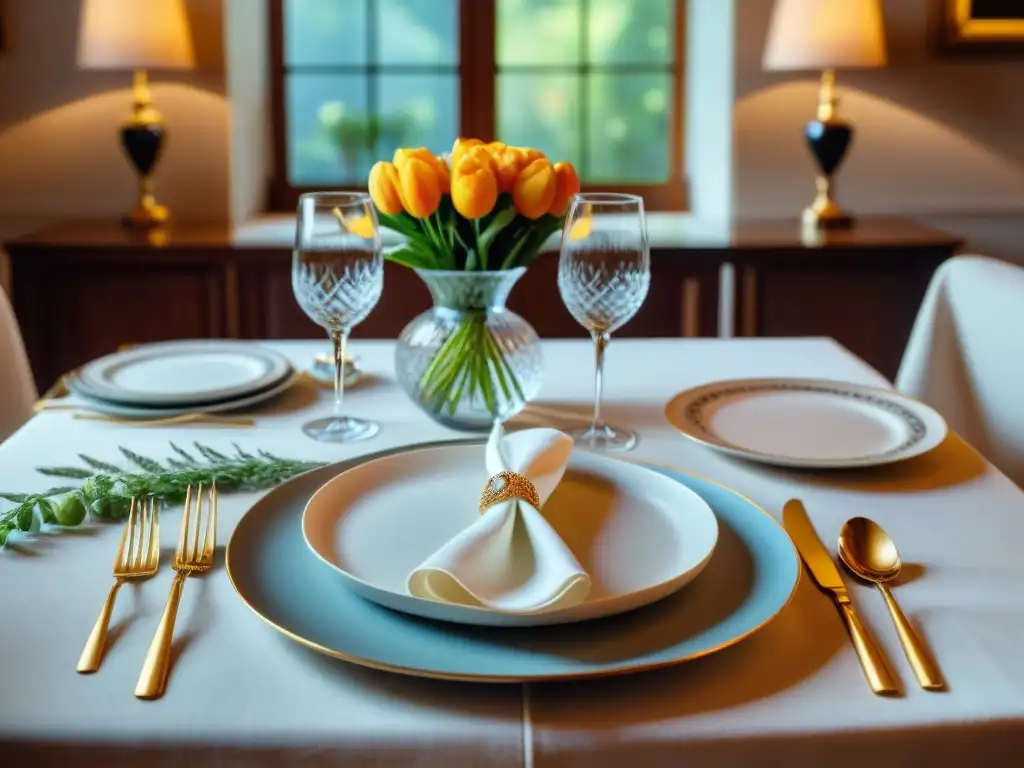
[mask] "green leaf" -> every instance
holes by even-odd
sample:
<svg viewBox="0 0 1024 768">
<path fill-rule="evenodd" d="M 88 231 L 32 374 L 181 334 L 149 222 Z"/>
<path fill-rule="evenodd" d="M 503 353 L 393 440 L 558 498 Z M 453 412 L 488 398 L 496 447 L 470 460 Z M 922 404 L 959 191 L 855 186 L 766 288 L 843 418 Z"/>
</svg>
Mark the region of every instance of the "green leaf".
<svg viewBox="0 0 1024 768">
<path fill-rule="evenodd" d="M 385 214 L 378 210 L 377 215 L 380 225 L 398 233 L 410 237 L 414 237 L 420 233 L 419 227 L 413 219 L 403 212 L 397 215 Z"/>
<path fill-rule="evenodd" d="M 25 532 L 30 531 L 33 525 L 35 504 L 25 503 L 17 508 L 15 512 L 15 522 L 18 530 Z"/>
<path fill-rule="evenodd" d="M 170 445 L 173 451 L 174 451 L 192 466 L 198 465 L 199 463 L 196 459 L 176 444 L 171 441 Z"/>
<path fill-rule="evenodd" d="M 384 255 L 385 260 L 410 268 L 414 268 L 429 269 L 436 268 L 436 259 L 431 255 L 425 254 L 419 250 L 412 247 L 407 243 L 402 246 L 388 250 Z"/>
<path fill-rule="evenodd" d="M 196 449 L 209 461 L 215 464 L 219 462 L 230 462 L 230 459 L 225 455 L 218 452 L 213 449 L 199 443 L 195 443 Z"/>
<path fill-rule="evenodd" d="M 517 214 L 514 207 L 508 207 L 498 212 L 482 232 L 480 232 L 477 242 L 478 250 L 483 254 L 488 253 L 490 247 L 496 237 L 510 224 L 515 220 Z"/>
<path fill-rule="evenodd" d="M 256 460 L 255 456 L 251 454 L 246 452 L 239 446 L 236 443 L 232 443 L 235 449 L 240 458 L 247 460 Z"/>
<path fill-rule="evenodd" d="M 90 477 L 94 474 L 91 470 L 86 470 L 73 467 L 54 467 L 52 468 L 40 468 L 36 470 L 40 473 L 49 476 L 62 477 L 76 479 L 86 479 Z"/>
<path fill-rule="evenodd" d="M 58 487 L 53 487 L 36 496 L 51 497 L 79 490 L 74 486 L 56 486 Z"/>
<path fill-rule="evenodd" d="M 29 498 L 28 494 L 9 493 L 5 492 L 0 492 L 0 498 L 1 498 L 14 503 L 19 504 L 25 501 Z"/>
<path fill-rule="evenodd" d="M 164 471 L 164 467 L 159 462 L 144 456 L 135 453 L 123 447 L 118 447 L 122 454 L 130 461 L 146 471 L 153 473 L 158 473 Z"/>
<path fill-rule="evenodd" d="M 70 493 L 54 505 L 52 509 L 54 515 L 57 523 L 63 526 L 72 527 L 80 525 L 86 516 L 86 507 L 79 493 Z"/>
<path fill-rule="evenodd" d="M 79 454 L 79 455 L 83 462 L 94 469 L 104 472 L 119 474 L 123 473 L 123 469 L 115 465 L 103 461 L 97 460 L 83 454 Z"/>
<path fill-rule="evenodd" d="M 57 517 L 55 513 L 55 505 L 49 499 L 41 499 L 38 503 L 38 507 L 43 523 L 52 524 L 57 522 Z"/>
<path fill-rule="evenodd" d="M 5 526 L 0 526 L 0 548 L 5 547 L 10 533 L 11 529 Z"/>
</svg>

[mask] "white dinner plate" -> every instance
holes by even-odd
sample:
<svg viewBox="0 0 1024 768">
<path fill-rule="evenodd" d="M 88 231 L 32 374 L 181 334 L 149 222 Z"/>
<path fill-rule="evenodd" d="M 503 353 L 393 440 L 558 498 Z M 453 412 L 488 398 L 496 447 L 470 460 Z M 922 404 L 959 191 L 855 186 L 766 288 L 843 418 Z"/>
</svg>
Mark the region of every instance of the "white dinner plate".
<svg viewBox="0 0 1024 768">
<path fill-rule="evenodd" d="M 156 419 L 169 418 L 198 412 L 205 413 L 222 413 L 253 406 L 282 394 L 295 384 L 300 375 L 292 374 L 280 382 L 266 389 L 242 397 L 211 403 L 204 403 L 191 406 L 169 407 L 153 407 L 126 405 L 90 397 L 86 391 L 79 390 L 76 377 L 69 378 L 67 384 L 69 390 L 87 401 L 85 407 L 89 410 L 111 416 L 127 419 Z"/>
<path fill-rule="evenodd" d="M 465 445 L 418 449 L 364 463 L 338 475 L 319 489 L 306 506 L 301 524 L 309 548 L 340 575 L 339 590 L 346 587 L 362 597 L 392 609 L 427 618 L 458 623 L 507 627 L 570 623 L 624 612 L 655 602 L 680 589 L 699 574 L 710 559 L 718 537 L 718 523 L 710 507 L 697 493 L 665 476 L 637 464 L 585 452 L 574 452 L 561 483 L 543 508 L 543 514 L 591 577 L 592 587 L 585 602 L 566 608 L 528 615 L 504 613 L 480 607 L 451 604 L 412 596 L 407 590 L 407 576 L 429 556 L 476 519 L 479 495 L 487 477 L 483 445 Z"/>
<path fill-rule="evenodd" d="M 921 455 L 940 445 L 947 433 L 947 426 L 941 415 L 927 405 L 893 391 L 834 380 L 769 378 L 718 381 L 677 394 L 666 406 L 667 420 L 687 437 L 719 451 L 742 458 L 780 466 L 812 468 L 852 468 L 888 464 Z"/>
<path fill-rule="evenodd" d="M 283 355 L 250 342 L 227 340 L 197 340 L 165 342 L 141 345 L 109 355 L 84 365 L 77 373 L 79 391 L 96 398 L 127 405 L 172 407 L 191 406 L 243 397 L 268 388 L 286 379 L 291 372 L 291 364 Z"/>
</svg>

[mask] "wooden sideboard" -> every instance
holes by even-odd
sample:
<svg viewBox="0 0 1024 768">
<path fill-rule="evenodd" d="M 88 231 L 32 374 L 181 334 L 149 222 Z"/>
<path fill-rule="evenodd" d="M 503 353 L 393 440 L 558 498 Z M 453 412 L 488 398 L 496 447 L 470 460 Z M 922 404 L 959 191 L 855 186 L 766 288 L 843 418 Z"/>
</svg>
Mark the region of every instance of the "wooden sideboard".
<svg viewBox="0 0 1024 768">
<path fill-rule="evenodd" d="M 238 244 L 225 226 L 181 226 L 149 233 L 133 233 L 114 223 L 88 222 L 61 225 L 8 241 L 12 297 L 38 386 L 44 390 L 62 373 L 123 344 L 181 338 L 318 338 L 324 333 L 305 317 L 291 294 L 290 251 L 283 246 Z M 652 236 L 652 282 L 649 296 L 638 315 L 615 335 L 623 337 L 718 336 L 721 282 L 722 265 L 732 265 L 735 285 L 733 325 L 738 336 L 832 336 L 890 377 L 894 374 L 920 300 L 934 269 L 960 247 L 957 238 L 899 219 L 862 221 L 856 229 L 807 240 L 796 222 L 739 222 L 724 233 L 708 236 Z M 585 332 L 564 309 L 556 285 L 557 253 L 542 254 L 513 291 L 508 306 L 528 319 L 543 338 L 584 336 Z M 427 290 L 412 271 L 387 264 L 383 299 L 354 333 L 354 338 L 392 338 L 431 302 Z"/>
</svg>

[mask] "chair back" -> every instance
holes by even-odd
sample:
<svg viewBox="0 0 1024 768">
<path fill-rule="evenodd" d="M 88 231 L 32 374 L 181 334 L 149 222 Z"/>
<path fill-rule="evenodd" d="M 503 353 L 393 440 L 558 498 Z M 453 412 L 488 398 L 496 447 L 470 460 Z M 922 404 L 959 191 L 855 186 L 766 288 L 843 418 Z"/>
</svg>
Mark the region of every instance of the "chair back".
<svg viewBox="0 0 1024 768">
<path fill-rule="evenodd" d="M 896 388 L 931 405 L 943 415 L 952 430 L 956 431 L 1016 483 L 1024 487 L 1024 268 L 983 256 L 959 256 L 945 262 L 934 275 L 916 319 L 896 379 Z"/>
<path fill-rule="evenodd" d="M 0 287 L 0 442 L 5 440 L 26 421 L 31 417 L 33 403 L 38 396 L 19 326 L 5 291 Z"/>
</svg>

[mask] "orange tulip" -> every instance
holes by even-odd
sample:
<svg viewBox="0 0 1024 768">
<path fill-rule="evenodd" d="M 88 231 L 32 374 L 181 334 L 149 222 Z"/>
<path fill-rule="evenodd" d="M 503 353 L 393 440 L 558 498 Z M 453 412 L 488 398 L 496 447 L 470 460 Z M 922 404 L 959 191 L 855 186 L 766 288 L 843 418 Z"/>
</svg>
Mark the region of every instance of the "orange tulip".
<svg viewBox="0 0 1024 768">
<path fill-rule="evenodd" d="M 545 157 L 533 161 L 520 172 L 513 188 L 513 200 L 517 211 L 529 219 L 538 219 L 550 210 L 557 190 L 557 183 L 554 169 L 549 161 Z"/>
<path fill-rule="evenodd" d="M 490 213 L 497 200 L 498 191 L 496 177 L 490 165 L 477 156 L 467 155 L 455 167 L 452 182 L 451 192 L 453 205 L 460 215 L 468 219 L 477 219 Z"/>
<path fill-rule="evenodd" d="M 369 192 L 375 206 L 383 213 L 391 215 L 400 214 L 404 209 L 400 194 L 400 183 L 398 171 L 392 163 L 382 161 L 376 163 L 371 169 L 368 180 Z"/>
<path fill-rule="evenodd" d="M 442 193 L 447 194 L 450 188 L 449 174 L 447 164 L 424 147 L 417 148 L 401 148 L 395 151 L 393 163 L 400 172 L 405 163 L 414 158 L 424 161 L 434 168 Z"/>
<path fill-rule="evenodd" d="M 492 174 L 497 175 L 498 169 L 497 162 L 489 150 L 484 145 L 474 145 L 461 152 L 457 159 L 453 157 L 453 168 L 458 168 L 464 160 L 471 160 L 488 168 Z"/>
<path fill-rule="evenodd" d="M 455 140 L 451 152 L 452 167 L 454 168 L 465 153 L 471 148 L 479 146 L 483 147 L 483 142 L 478 139 L 468 138 L 460 138 Z"/>
<path fill-rule="evenodd" d="M 517 147 L 507 147 L 496 157 L 497 165 L 497 175 L 499 193 L 510 192 L 520 171 L 528 164 L 525 153 Z"/>
<path fill-rule="evenodd" d="M 584 239 L 589 236 L 592 230 L 593 211 L 591 205 L 587 204 L 581 209 L 578 217 L 571 227 L 569 235 L 569 240 L 575 240 Z"/>
<path fill-rule="evenodd" d="M 523 152 L 528 164 L 534 160 L 546 158 L 546 154 L 535 148 L 521 148 L 522 152 Z"/>
<path fill-rule="evenodd" d="M 349 232 L 365 239 L 373 239 L 376 235 L 373 221 L 368 213 L 363 215 L 344 220 L 342 223 Z"/>
<path fill-rule="evenodd" d="M 407 212 L 415 218 L 426 218 L 432 215 L 438 207 L 442 195 L 441 184 L 437 170 L 431 163 L 418 157 L 410 157 L 405 160 L 399 170 L 401 194 Z"/>
<path fill-rule="evenodd" d="M 550 214 L 561 217 L 565 215 L 573 196 L 579 193 L 581 187 L 579 178 L 573 166 L 567 162 L 557 162 L 553 168 L 556 178 L 556 190 L 552 204 L 549 210 Z"/>
<path fill-rule="evenodd" d="M 493 141 L 484 145 L 488 152 L 489 151 L 496 160 L 505 149 L 507 145 L 502 142 L 497 141 Z"/>
</svg>

